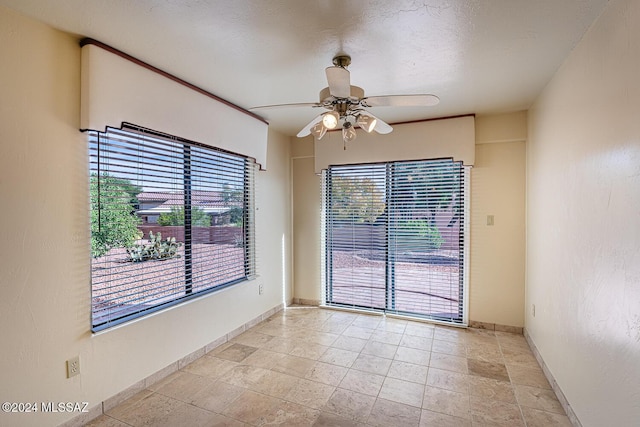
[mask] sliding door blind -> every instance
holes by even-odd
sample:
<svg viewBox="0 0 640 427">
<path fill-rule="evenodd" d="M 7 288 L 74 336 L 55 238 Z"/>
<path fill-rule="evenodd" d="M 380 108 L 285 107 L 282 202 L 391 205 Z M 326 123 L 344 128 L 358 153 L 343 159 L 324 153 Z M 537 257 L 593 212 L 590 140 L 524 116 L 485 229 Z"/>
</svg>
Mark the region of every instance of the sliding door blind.
<svg viewBox="0 0 640 427">
<path fill-rule="evenodd" d="M 448 160 L 431 160 L 377 164 L 330 167 L 326 174 L 325 195 L 326 228 L 325 232 L 326 264 L 326 304 L 355 307 L 423 317 L 455 323 L 463 323 L 464 271 L 464 194 L 465 172 L 461 163 Z"/>
<path fill-rule="evenodd" d="M 121 129 L 108 129 L 106 133 L 89 132 L 90 191 L 91 195 L 92 297 L 92 329 L 96 331 L 252 277 L 254 273 L 253 186 L 254 163 L 248 158 L 139 128 L 125 127 Z"/>
</svg>

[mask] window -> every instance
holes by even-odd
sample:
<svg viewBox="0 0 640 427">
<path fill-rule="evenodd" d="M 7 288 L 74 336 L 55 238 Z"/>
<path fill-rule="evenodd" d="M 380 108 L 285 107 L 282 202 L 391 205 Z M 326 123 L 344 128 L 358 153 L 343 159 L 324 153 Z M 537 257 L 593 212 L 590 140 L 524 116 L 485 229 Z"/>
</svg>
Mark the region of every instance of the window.
<svg viewBox="0 0 640 427">
<path fill-rule="evenodd" d="M 92 329 L 97 331 L 248 279 L 254 275 L 253 201 L 253 182 L 254 162 L 245 157 L 144 129 L 128 125 L 120 129 L 108 128 L 106 132 L 90 132 L 88 137 L 90 170 Z"/>
<path fill-rule="evenodd" d="M 461 163 L 448 160 L 428 160 L 329 167 L 325 174 L 323 194 L 324 205 L 325 285 L 325 304 L 360 308 L 428 318 L 453 323 L 464 323 L 465 271 L 465 193 L 466 171 Z"/>
</svg>

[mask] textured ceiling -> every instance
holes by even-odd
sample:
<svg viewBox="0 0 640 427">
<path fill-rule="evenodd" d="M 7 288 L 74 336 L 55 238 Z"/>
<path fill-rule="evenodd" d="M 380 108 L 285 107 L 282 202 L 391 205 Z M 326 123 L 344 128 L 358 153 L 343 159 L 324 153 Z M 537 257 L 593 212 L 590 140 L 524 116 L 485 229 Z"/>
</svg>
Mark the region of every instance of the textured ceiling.
<svg viewBox="0 0 640 427">
<path fill-rule="evenodd" d="M 351 83 L 365 88 L 366 95 L 431 93 L 440 96 L 441 103 L 434 107 L 380 107 L 371 111 L 389 123 L 473 113 L 480 114 L 527 109 L 605 6 L 608 0 L 444 0 L 398 1 L 328 0 L 309 1 L 293 0 L 134 0 L 0 0 L 1 4 L 78 36 L 93 38 L 123 51 L 245 108 L 268 104 L 317 102 L 319 90 L 326 86 L 324 70 L 338 52 L 352 56 Z M 292 136 L 319 112 L 310 108 L 287 108 L 260 113 L 278 130 Z"/>
</svg>

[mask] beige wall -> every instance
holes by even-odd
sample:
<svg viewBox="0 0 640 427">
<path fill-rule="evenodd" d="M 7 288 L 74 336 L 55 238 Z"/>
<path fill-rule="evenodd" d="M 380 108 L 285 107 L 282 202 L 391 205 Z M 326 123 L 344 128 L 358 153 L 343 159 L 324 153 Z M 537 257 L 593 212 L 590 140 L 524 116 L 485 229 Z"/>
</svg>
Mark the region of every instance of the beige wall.
<svg viewBox="0 0 640 427">
<path fill-rule="evenodd" d="M 527 198 L 527 243 L 526 328 L 544 360 L 583 426 L 634 426 L 640 423 L 640 87 L 640 2 L 634 0 L 610 1 L 605 11 L 574 50 L 530 110 L 529 119 Z M 534 303 L 536 307 L 535 318 L 530 308 Z"/>
<path fill-rule="evenodd" d="M 322 296 L 321 271 L 321 219 L 320 215 L 321 203 L 321 177 L 314 172 L 314 147 L 312 138 L 300 139 L 293 137 L 291 141 L 292 160 L 291 158 L 293 205 L 294 273 L 294 288 L 293 297 L 311 302 L 320 302 Z"/>
<path fill-rule="evenodd" d="M 476 160 L 471 175 L 471 248 L 469 318 L 473 321 L 520 327 L 524 326 L 525 202 L 525 170 L 526 112 L 476 117 Z M 487 216 L 494 216 L 494 226 L 487 225 Z"/>
<path fill-rule="evenodd" d="M 0 7 L 0 184 L 0 263 L 0 343 L 0 395 L 3 401 L 25 402 L 54 401 L 87 401 L 93 406 L 283 302 L 283 291 L 291 293 L 291 236 L 289 170 L 289 138 L 273 132 L 269 133 L 269 170 L 256 175 L 257 199 L 256 227 L 259 275 L 266 291 L 260 296 L 256 282 L 245 283 L 96 335 L 90 334 L 90 316 L 87 152 L 85 135 L 79 132 L 80 68 L 80 49 L 76 39 Z M 56 425 L 70 418 L 70 414 L 0 414 L 0 425 Z M 66 379 L 65 360 L 80 355 L 81 375 Z"/>
<path fill-rule="evenodd" d="M 476 117 L 476 165 L 472 171 L 471 202 L 471 219 L 470 320 L 519 327 L 523 327 L 524 269 L 524 196 L 526 121 L 526 112 Z M 309 143 L 311 138 L 303 139 L 292 138 L 292 151 L 294 231 L 294 297 L 314 301 L 321 300 L 320 229 L 321 194 L 320 179 L 314 172 L 313 146 Z M 486 218 L 489 214 L 494 215 L 495 223 L 493 227 L 486 227 Z"/>
</svg>

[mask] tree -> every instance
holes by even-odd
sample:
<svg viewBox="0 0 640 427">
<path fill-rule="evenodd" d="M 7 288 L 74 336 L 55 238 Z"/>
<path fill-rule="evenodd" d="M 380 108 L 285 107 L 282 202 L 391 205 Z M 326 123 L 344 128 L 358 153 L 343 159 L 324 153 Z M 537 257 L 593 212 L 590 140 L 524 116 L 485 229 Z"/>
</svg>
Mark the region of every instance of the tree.
<svg viewBox="0 0 640 427">
<path fill-rule="evenodd" d="M 385 209 L 384 196 L 384 190 L 377 185 L 373 179 L 369 178 L 358 178 L 334 175 L 331 179 L 331 207 L 334 220 L 341 220 L 362 223 L 366 222 L 371 223 L 375 222 Z"/>
<path fill-rule="evenodd" d="M 230 221 L 231 223 L 237 226 L 242 226 L 244 221 L 244 213 L 243 204 L 244 194 L 242 190 L 232 190 L 228 184 L 224 184 L 222 196 L 223 196 L 224 206 L 227 207 L 231 206 L 230 211 L 229 209 Z"/>
<path fill-rule="evenodd" d="M 458 184 L 460 180 L 461 168 L 459 164 L 449 161 L 441 161 L 439 162 L 414 162 L 400 163 L 395 166 L 395 172 L 394 185 L 402 205 L 395 208 L 401 213 L 410 212 L 409 217 L 415 216 L 414 212 L 426 211 L 429 224 L 434 227 L 437 210 L 451 208 L 453 215 L 448 226 L 452 225 L 459 220 L 462 200 L 462 187 Z"/>
<path fill-rule="evenodd" d="M 135 206 L 137 202 L 137 196 L 140 192 L 140 188 L 134 185 L 128 180 L 111 176 L 106 173 L 99 177 L 94 172 L 90 177 L 91 230 L 91 244 L 92 256 L 96 258 L 105 255 L 113 248 L 131 248 L 141 236 L 136 226 L 142 221 L 135 215 Z"/>
<path fill-rule="evenodd" d="M 158 224 L 162 226 L 184 226 L 185 222 L 185 211 L 184 207 L 175 207 L 171 207 L 171 208 L 169 213 L 163 213 L 159 215 Z M 192 226 L 196 226 L 207 227 L 211 225 L 211 217 L 201 208 L 192 206 L 191 211 L 191 220 Z"/>
</svg>

